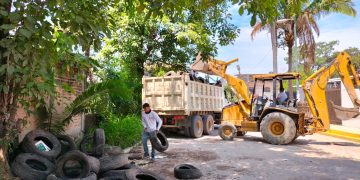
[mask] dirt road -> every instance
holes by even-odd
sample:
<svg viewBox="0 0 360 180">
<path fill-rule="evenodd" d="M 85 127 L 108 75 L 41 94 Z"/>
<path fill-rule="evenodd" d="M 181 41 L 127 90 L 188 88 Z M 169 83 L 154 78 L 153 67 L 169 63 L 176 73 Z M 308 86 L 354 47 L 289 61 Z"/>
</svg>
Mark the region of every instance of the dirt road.
<svg viewBox="0 0 360 180">
<path fill-rule="evenodd" d="M 243 138 L 237 138 L 233 141 L 222 141 L 215 131 L 213 135 L 195 139 L 191 139 L 180 136 L 169 137 L 170 148 L 164 153 L 158 153 L 156 162 L 148 164 L 143 164 L 144 168 L 157 172 L 162 175 L 167 179 L 175 179 L 173 175 L 173 169 L 176 165 L 184 163 L 189 163 L 194 165 L 201 169 L 204 175 L 201 179 L 278 179 L 360 179 L 360 144 L 355 143 L 344 140 L 317 134 L 312 136 L 300 137 L 291 145 L 274 145 L 268 144 L 262 140 L 260 133 L 249 133 Z"/>
</svg>

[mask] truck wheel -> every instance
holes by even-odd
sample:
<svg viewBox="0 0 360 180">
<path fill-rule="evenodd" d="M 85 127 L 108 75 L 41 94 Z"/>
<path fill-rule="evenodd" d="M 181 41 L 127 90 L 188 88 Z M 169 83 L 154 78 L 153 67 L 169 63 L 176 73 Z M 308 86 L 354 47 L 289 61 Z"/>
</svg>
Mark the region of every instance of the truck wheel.
<svg viewBox="0 0 360 180">
<path fill-rule="evenodd" d="M 203 133 L 204 135 L 208 135 L 211 134 L 211 133 L 214 129 L 214 121 L 213 116 L 209 115 L 206 115 L 202 117 L 203 125 Z"/>
<path fill-rule="evenodd" d="M 198 115 L 193 115 L 195 116 L 191 116 L 191 122 L 190 133 L 191 137 L 196 138 L 198 138 L 202 136 L 203 132 L 203 125 L 202 118 Z"/>
<path fill-rule="evenodd" d="M 291 117 L 283 113 L 277 112 L 272 112 L 274 113 L 270 113 L 263 118 L 260 125 L 260 130 L 264 139 L 268 142 L 272 144 L 282 145 L 283 144 L 287 144 L 293 141 L 296 136 L 297 129 L 295 123 Z"/>
<path fill-rule="evenodd" d="M 237 130 L 235 126 L 232 124 L 228 122 L 224 122 L 224 123 L 220 125 L 218 132 L 219 132 L 219 136 L 224 140 L 233 140 L 233 139 L 236 135 L 237 134 Z"/>
</svg>

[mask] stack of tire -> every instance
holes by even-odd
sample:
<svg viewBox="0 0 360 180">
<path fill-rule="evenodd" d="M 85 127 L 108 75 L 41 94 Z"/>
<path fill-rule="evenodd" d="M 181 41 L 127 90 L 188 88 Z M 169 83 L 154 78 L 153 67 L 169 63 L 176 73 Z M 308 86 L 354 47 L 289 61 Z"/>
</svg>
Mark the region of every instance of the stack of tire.
<svg viewBox="0 0 360 180">
<path fill-rule="evenodd" d="M 124 154 L 120 151 L 112 151 L 112 153 L 107 153 L 105 146 L 105 135 L 103 129 L 96 129 L 91 138 L 87 137 L 83 139 L 80 146 L 80 150 L 78 150 L 72 138 L 65 135 L 55 136 L 48 132 L 41 130 L 35 130 L 28 133 L 24 138 L 21 144 L 22 153 L 19 154 L 11 164 L 11 168 L 14 175 L 24 180 L 60 180 L 64 179 L 69 180 L 84 180 L 111 179 L 128 180 L 145 178 L 148 179 L 164 179 L 146 170 L 140 169 L 135 165 L 128 162 L 128 155 Z M 41 141 L 50 149 L 46 150 L 40 150 L 35 143 Z"/>
</svg>

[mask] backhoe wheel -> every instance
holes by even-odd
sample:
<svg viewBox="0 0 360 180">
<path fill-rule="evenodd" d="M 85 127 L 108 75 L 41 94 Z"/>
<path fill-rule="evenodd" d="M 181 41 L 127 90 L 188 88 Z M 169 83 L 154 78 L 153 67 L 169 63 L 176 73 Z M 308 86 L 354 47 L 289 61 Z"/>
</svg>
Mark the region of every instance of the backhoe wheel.
<svg viewBox="0 0 360 180">
<path fill-rule="evenodd" d="M 233 138 L 237 135 L 237 131 L 236 127 L 232 124 L 228 122 L 224 122 L 224 123 L 220 125 L 218 132 L 219 132 L 219 136 L 224 140 L 233 140 Z"/>
<path fill-rule="evenodd" d="M 212 115 L 205 115 L 202 117 L 203 125 L 203 133 L 204 135 L 208 135 L 211 134 L 211 133 L 214 129 L 214 120 Z"/>
<path fill-rule="evenodd" d="M 248 132 L 246 131 L 237 131 L 237 136 L 246 136 L 244 135 Z"/>
<path fill-rule="evenodd" d="M 202 119 L 199 115 L 195 115 L 190 117 L 191 122 L 190 131 L 190 136 L 194 138 L 198 138 L 202 136 L 203 132 L 203 123 Z"/>
<path fill-rule="evenodd" d="M 272 144 L 282 145 L 283 144 L 287 144 L 293 141 L 296 136 L 296 132 L 297 132 L 295 123 L 291 117 L 283 113 L 278 112 L 274 112 L 266 115 L 262 120 L 260 126 L 260 130 L 264 139 L 268 142 Z"/>
</svg>

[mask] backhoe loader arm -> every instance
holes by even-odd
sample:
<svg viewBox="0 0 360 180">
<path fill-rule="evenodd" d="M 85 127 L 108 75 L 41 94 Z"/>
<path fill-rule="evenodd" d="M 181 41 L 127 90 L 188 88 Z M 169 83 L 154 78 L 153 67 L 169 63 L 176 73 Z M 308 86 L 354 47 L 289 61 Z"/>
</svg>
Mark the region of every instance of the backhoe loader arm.
<svg viewBox="0 0 360 180">
<path fill-rule="evenodd" d="M 216 75 L 225 79 L 235 92 L 236 95 L 239 100 L 239 102 L 242 112 L 244 112 L 244 115 L 248 117 L 250 113 L 250 105 L 251 103 L 248 88 L 246 84 L 243 80 L 231 75 L 227 74 L 226 72 L 228 65 L 229 65 L 239 60 L 237 58 L 227 62 L 210 58 L 207 62 L 203 62 L 200 57 L 199 54 L 195 62 L 191 65 L 191 69 L 195 71 L 202 72 L 208 74 Z"/>
<path fill-rule="evenodd" d="M 328 110 L 326 97 L 325 92 L 329 78 L 337 71 L 347 91 L 354 106 L 357 110 L 357 115 L 360 104 L 360 101 L 355 91 L 354 83 L 356 86 L 360 86 L 359 78 L 354 67 L 351 62 L 351 57 L 345 52 L 341 52 L 334 61 L 332 61 L 330 65 L 321 68 L 309 77 L 302 83 L 302 87 L 307 101 L 314 119 L 313 126 L 315 127 L 314 131 L 324 131 L 329 129 L 330 125 L 330 120 Z"/>
</svg>

